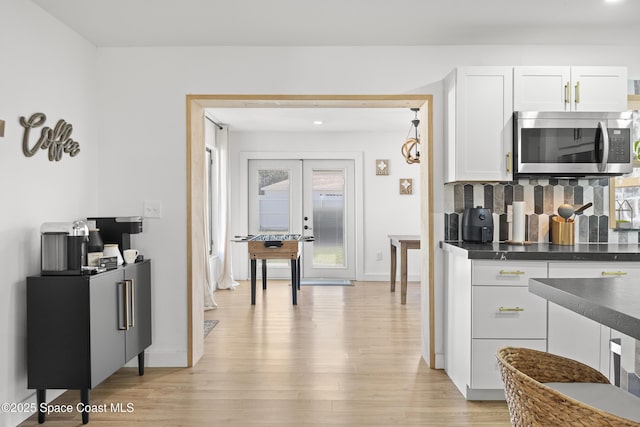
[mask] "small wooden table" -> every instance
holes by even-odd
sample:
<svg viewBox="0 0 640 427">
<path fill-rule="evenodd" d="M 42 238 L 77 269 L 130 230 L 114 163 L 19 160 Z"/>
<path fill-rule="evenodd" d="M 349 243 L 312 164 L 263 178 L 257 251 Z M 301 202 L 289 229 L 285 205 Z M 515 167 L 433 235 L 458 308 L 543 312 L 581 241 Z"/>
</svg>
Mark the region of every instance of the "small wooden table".
<svg viewBox="0 0 640 427">
<path fill-rule="evenodd" d="M 420 249 L 420 235 L 388 235 L 390 240 L 391 258 L 390 287 L 391 292 L 395 292 L 395 287 L 397 267 L 397 248 L 400 247 L 401 259 L 401 270 L 400 274 L 401 292 L 401 304 L 406 304 L 407 284 L 407 253 L 408 249 Z"/>
<path fill-rule="evenodd" d="M 267 289 L 267 270 L 266 259 L 289 259 L 291 264 L 292 290 L 292 304 L 297 306 L 297 291 L 300 287 L 300 249 L 299 245 L 301 240 L 301 234 L 280 234 L 278 235 L 257 235 L 248 240 L 248 249 L 251 262 L 251 304 L 255 306 L 256 296 L 256 286 L 257 260 L 262 259 L 262 281 L 263 289 Z"/>
</svg>

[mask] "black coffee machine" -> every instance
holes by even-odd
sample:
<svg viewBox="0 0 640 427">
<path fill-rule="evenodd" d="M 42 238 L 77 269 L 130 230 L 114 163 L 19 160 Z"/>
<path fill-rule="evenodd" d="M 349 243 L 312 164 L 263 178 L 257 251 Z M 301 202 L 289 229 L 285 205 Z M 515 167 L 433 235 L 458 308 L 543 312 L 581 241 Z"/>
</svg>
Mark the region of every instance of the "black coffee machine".
<svg viewBox="0 0 640 427">
<path fill-rule="evenodd" d="M 473 208 L 466 208 L 463 214 L 462 227 L 462 240 L 468 242 L 477 242 L 484 243 L 493 241 L 493 217 L 490 209 L 479 207 Z"/>
<path fill-rule="evenodd" d="M 99 232 L 103 242 L 109 244 L 118 244 L 120 250 L 123 252 L 131 247 L 130 234 L 138 234 L 142 232 L 142 217 L 138 216 L 132 217 L 98 217 L 86 218 L 90 221 L 95 221 L 96 227 L 100 230 Z"/>
</svg>

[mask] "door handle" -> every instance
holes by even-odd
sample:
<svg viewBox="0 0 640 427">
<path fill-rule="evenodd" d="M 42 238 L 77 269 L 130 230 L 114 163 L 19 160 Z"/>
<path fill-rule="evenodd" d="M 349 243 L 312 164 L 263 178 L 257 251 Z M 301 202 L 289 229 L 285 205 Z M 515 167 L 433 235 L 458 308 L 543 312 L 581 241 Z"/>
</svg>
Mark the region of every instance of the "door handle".
<svg viewBox="0 0 640 427">
<path fill-rule="evenodd" d="M 603 120 L 598 123 L 598 127 L 601 131 L 601 135 L 603 143 L 602 154 L 602 159 L 599 166 L 599 171 L 604 172 L 606 171 L 607 167 L 609 152 L 609 148 L 610 144 L 607 125 Z"/>
<path fill-rule="evenodd" d="M 125 326 L 123 330 L 128 330 L 130 321 L 129 314 L 130 314 L 129 309 L 129 289 L 127 281 L 125 280 L 124 282 L 120 282 L 123 284 L 124 292 L 124 308 Z"/>
<path fill-rule="evenodd" d="M 134 279 L 133 279 L 128 280 L 128 281 L 130 285 L 130 296 L 129 301 L 131 313 L 130 314 L 130 323 L 127 325 L 132 328 L 135 326 L 135 286 Z"/>
<path fill-rule="evenodd" d="M 127 330 L 127 312 L 128 308 L 127 305 L 126 290 L 126 286 L 125 282 L 117 282 L 117 292 L 119 293 L 122 289 L 122 300 L 118 294 L 117 300 L 118 301 L 117 306 L 118 326 L 118 330 Z M 124 319 L 124 326 L 121 326 L 120 321 L 122 312 Z"/>
<path fill-rule="evenodd" d="M 564 97 L 565 109 L 566 111 L 567 104 L 570 104 L 570 87 L 568 82 L 567 82 L 564 87 L 565 92 Z"/>
<path fill-rule="evenodd" d="M 575 93 L 574 91 L 575 97 L 575 101 L 576 107 L 577 109 L 577 106 L 580 102 L 580 82 L 578 81 L 575 86 Z"/>
</svg>

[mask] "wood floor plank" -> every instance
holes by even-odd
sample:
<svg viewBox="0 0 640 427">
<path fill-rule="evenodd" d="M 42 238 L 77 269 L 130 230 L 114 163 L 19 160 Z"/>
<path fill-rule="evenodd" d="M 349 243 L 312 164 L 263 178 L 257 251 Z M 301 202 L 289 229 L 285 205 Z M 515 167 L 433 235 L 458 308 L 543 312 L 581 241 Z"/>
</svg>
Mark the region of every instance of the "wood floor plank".
<svg viewBox="0 0 640 427">
<path fill-rule="evenodd" d="M 390 293 L 387 282 L 356 282 L 354 286 L 304 286 L 298 296 L 298 306 L 290 305 L 291 290 L 288 282 L 271 280 L 267 290 L 258 289 L 256 305 L 251 307 L 249 285 L 245 281 L 234 291 L 218 291 L 215 295 L 219 308 L 205 313 L 205 318 L 220 321 L 205 340 L 205 355 L 194 368 L 147 368 L 144 377 L 137 376 L 135 368 L 123 368 L 91 392 L 91 404 L 132 403 L 132 413 L 97 413 L 90 416 L 90 426 L 303 426 L 510 426 L 505 402 L 466 402 L 443 371 L 429 369 L 420 355 L 420 292 L 418 283 L 409 283 L 407 305 L 401 305 L 399 292 Z M 49 415 L 45 425 L 54 426 L 82 425 L 79 413 Z M 80 394 L 74 390 L 65 393 L 53 403 L 77 405 Z M 23 426 L 39 425 L 33 415 Z"/>
</svg>

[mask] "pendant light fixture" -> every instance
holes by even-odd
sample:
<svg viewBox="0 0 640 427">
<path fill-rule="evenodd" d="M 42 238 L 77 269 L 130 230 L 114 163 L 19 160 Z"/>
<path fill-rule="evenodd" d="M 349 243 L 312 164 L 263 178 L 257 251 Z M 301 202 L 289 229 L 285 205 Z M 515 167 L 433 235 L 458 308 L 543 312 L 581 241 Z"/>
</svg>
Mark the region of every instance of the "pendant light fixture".
<svg viewBox="0 0 640 427">
<path fill-rule="evenodd" d="M 411 164 L 416 163 L 420 163 L 420 142 L 418 136 L 418 126 L 420 121 L 417 117 L 418 111 L 419 113 L 419 108 L 410 108 L 415 113 L 415 117 L 411 122 L 412 124 L 409 130 L 406 140 L 402 146 L 401 151 L 407 163 Z M 415 137 L 410 137 L 412 129 L 415 129 Z"/>
</svg>

